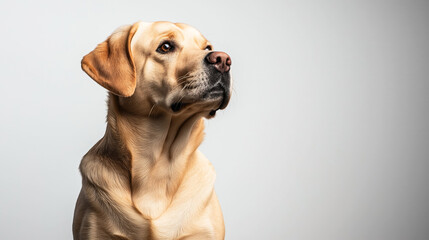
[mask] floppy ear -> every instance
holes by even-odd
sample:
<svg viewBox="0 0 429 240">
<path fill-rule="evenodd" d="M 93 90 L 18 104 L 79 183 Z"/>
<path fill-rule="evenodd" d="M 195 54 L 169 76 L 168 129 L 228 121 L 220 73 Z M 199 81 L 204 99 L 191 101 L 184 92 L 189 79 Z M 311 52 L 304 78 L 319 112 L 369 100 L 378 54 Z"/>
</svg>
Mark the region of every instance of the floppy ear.
<svg viewBox="0 0 429 240">
<path fill-rule="evenodd" d="M 90 53 L 83 57 L 81 64 L 82 69 L 94 80 L 99 84 L 113 93 L 119 96 L 128 97 L 134 94 L 136 83 L 136 71 L 132 53 L 131 50 L 131 41 L 138 27 L 138 23 L 134 24 L 134 25 L 121 28 L 113 33 L 107 40 L 101 43 Z"/>
</svg>

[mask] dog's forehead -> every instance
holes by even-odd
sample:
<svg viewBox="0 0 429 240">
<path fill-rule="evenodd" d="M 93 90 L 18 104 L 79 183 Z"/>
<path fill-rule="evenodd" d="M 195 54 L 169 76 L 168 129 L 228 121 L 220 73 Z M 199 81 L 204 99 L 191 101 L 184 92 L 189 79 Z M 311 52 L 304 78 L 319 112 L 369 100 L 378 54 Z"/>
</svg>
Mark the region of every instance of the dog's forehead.
<svg viewBox="0 0 429 240">
<path fill-rule="evenodd" d="M 195 28 L 189 25 L 181 23 L 161 22 L 139 22 L 139 26 L 132 44 L 136 42 L 142 43 L 146 45 L 153 43 L 152 41 L 161 38 L 171 38 L 181 42 L 187 45 L 190 44 L 195 44 L 198 46 L 202 46 L 208 42 L 206 38 Z"/>
<path fill-rule="evenodd" d="M 197 41 L 202 41 L 206 42 L 207 40 L 198 30 L 191 26 L 183 23 L 175 23 L 176 26 L 180 28 L 185 36 L 186 39 Z"/>
</svg>

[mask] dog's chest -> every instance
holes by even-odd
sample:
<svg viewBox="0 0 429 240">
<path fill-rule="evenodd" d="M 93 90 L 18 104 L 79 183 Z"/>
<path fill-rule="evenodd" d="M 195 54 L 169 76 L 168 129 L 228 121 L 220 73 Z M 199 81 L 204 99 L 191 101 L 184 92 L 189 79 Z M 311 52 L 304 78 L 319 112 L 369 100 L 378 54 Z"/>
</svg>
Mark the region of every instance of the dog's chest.
<svg viewBox="0 0 429 240">
<path fill-rule="evenodd" d="M 180 184 L 172 197 L 162 196 L 162 191 L 157 192 L 155 191 L 148 194 L 143 194 L 136 200 L 141 202 L 134 202 L 138 205 L 141 212 L 146 218 L 151 219 L 151 228 L 155 239 L 173 239 L 187 231 L 186 229 L 191 228 L 205 210 L 208 202 L 212 195 L 214 190 L 215 172 L 213 167 L 201 153 L 193 165 L 188 168 L 186 172 L 182 177 Z"/>
</svg>

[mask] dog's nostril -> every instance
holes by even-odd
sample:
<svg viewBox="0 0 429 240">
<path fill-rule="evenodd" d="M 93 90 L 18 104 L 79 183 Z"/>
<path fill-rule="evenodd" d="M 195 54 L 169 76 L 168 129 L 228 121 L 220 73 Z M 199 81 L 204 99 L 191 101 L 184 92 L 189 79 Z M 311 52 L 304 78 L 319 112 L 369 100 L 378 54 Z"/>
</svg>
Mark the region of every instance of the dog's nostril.
<svg viewBox="0 0 429 240">
<path fill-rule="evenodd" d="M 227 58 L 226 63 L 227 66 L 231 66 L 232 62 L 230 58 Z"/>
<path fill-rule="evenodd" d="M 221 57 L 219 55 L 216 59 L 216 62 L 214 63 L 221 63 L 222 61 Z"/>
</svg>

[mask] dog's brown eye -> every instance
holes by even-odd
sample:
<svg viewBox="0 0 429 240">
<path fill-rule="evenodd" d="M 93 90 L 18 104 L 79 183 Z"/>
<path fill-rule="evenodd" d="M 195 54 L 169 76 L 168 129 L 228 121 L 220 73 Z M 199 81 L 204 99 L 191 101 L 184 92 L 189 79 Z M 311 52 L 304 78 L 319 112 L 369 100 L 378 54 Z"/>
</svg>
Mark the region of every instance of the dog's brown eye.
<svg viewBox="0 0 429 240">
<path fill-rule="evenodd" d="M 212 46 L 209 45 L 205 47 L 207 48 L 203 49 L 205 50 L 211 51 L 212 50 Z"/>
<path fill-rule="evenodd" d="M 157 52 L 162 53 L 167 53 L 173 50 L 174 47 L 172 43 L 168 42 L 166 42 L 162 43 L 157 49 Z"/>
<path fill-rule="evenodd" d="M 162 51 L 167 52 L 171 49 L 171 45 L 167 43 L 166 43 L 162 45 L 161 48 Z"/>
</svg>

